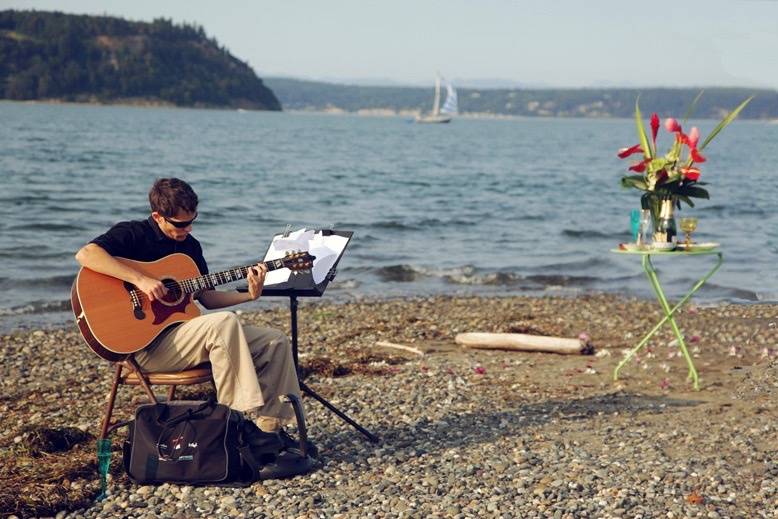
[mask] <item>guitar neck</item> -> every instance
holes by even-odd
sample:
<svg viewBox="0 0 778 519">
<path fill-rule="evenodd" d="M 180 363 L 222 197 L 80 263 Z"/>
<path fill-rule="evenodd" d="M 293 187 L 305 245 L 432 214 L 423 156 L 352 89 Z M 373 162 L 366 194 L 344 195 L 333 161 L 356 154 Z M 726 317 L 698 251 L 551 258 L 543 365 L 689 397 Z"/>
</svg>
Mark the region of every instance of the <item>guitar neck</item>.
<svg viewBox="0 0 778 519">
<path fill-rule="evenodd" d="M 183 293 L 193 293 L 199 290 L 213 288 L 220 285 L 244 279 L 248 276 L 249 270 L 257 265 L 255 264 L 245 266 L 207 274 L 197 277 L 185 279 L 178 281 L 178 285 Z M 269 272 L 284 267 L 284 263 L 282 259 L 261 262 L 266 266 Z"/>
</svg>

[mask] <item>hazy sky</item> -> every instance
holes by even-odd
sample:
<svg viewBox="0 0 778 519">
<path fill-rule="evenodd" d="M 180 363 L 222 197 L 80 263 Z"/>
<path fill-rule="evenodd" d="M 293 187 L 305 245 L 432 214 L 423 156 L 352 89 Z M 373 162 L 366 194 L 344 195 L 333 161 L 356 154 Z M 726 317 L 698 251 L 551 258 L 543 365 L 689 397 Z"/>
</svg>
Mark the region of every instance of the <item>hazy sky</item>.
<svg viewBox="0 0 778 519">
<path fill-rule="evenodd" d="M 530 1 L 488 0 L 283 0 L 274 1 L 136 0 L 119 1 L 77 0 L 0 0 L 0 8 L 59 10 L 73 13 L 114 15 L 147 22 L 158 16 L 198 24 L 262 76 L 287 76 L 316 79 L 370 79 L 428 85 L 437 71 L 449 78 L 473 80 L 508 80 L 530 86 L 756 86 L 778 89 L 778 0 L 677 0 L 673 1 L 559 0 Z"/>
</svg>

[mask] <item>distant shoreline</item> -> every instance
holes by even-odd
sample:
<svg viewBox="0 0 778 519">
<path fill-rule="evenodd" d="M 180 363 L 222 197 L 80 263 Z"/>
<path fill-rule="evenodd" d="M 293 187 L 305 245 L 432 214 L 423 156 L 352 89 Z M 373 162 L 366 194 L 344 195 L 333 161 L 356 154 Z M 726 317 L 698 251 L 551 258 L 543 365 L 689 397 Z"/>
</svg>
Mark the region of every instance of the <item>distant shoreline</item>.
<svg viewBox="0 0 778 519">
<path fill-rule="evenodd" d="M 269 112 L 278 113 L 278 111 L 272 110 L 260 110 L 248 108 L 237 108 L 226 106 L 206 105 L 182 106 L 162 100 L 156 99 L 135 98 L 121 99 L 109 102 L 97 100 L 80 100 L 74 101 L 57 98 L 51 98 L 49 99 L 32 99 L 28 100 L 0 99 L 0 102 L 27 104 L 62 105 L 105 106 L 121 106 L 141 108 L 159 108 L 182 109 L 209 110 L 244 111 Z"/>
<path fill-rule="evenodd" d="M 224 106 L 181 106 L 160 100 L 150 99 L 125 99 L 108 102 L 96 100 L 86 100 L 72 101 L 60 99 L 44 99 L 24 100 L 0 99 L 0 103 L 12 103 L 23 104 L 101 106 L 118 106 L 138 108 L 162 108 L 175 109 L 274 113 L 322 115 L 327 116 L 342 116 L 400 118 L 413 118 L 422 112 L 416 111 L 402 111 L 398 112 L 391 109 L 364 109 L 357 111 L 348 111 L 337 108 L 321 110 L 315 109 L 310 110 L 300 109 L 282 109 L 282 111 L 235 108 Z M 470 112 L 466 112 L 455 115 L 453 119 L 478 120 L 625 120 L 630 118 L 617 116 L 587 116 L 576 117 L 570 116 L 540 115 L 536 116 Z M 740 117 L 740 122 L 758 122 L 772 124 L 778 124 L 778 118 L 769 119 L 747 118 Z M 694 120 L 717 120 L 714 118 L 698 117 Z"/>
</svg>

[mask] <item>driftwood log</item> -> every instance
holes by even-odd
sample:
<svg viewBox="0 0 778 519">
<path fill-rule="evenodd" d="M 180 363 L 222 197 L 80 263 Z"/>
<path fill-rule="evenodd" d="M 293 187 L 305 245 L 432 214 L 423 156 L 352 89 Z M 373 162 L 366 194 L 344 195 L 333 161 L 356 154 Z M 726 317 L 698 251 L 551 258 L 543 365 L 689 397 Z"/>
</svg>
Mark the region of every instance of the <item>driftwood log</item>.
<svg viewBox="0 0 778 519">
<path fill-rule="evenodd" d="M 376 342 L 377 346 L 388 348 L 397 349 L 415 354 L 420 356 L 424 356 L 425 352 L 418 348 L 411 346 L 400 344 L 384 341 L 380 341 Z"/>
<path fill-rule="evenodd" d="M 467 348 L 512 350 L 524 351 L 543 352 L 572 355 L 589 355 L 594 353 L 594 348 L 585 335 L 576 339 L 547 336 L 538 336 L 514 333 L 492 333 L 473 332 L 456 334 L 455 342 Z"/>
</svg>

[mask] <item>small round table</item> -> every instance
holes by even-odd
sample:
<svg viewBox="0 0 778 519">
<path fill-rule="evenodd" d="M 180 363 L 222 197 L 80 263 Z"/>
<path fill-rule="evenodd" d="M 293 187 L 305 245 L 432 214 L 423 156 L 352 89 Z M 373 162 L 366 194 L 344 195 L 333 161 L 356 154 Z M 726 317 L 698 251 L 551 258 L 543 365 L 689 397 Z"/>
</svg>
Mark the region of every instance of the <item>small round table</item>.
<svg viewBox="0 0 778 519">
<path fill-rule="evenodd" d="M 669 322 L 676 336 L 678 343 L 689 369 L 687 380 L 691 378 L 695 390 L 699 390 L 699 377 L 687 348 L 682 334 L 674 318 L 674 314 L 687 302 L 692 295 L 700 289 L 715 272 L 719 269 L 723 262 L 723 256 L 718 248 L 701 250 L 676 250 L 672 251 L 642 250 L 630 251 L 612 248 L 611 252 L 621 254 L 641 255 L 642 259 L 642 266 L 650 282 L 664 313 L 664 317 L 654 327 L 635 347 L 631 349 L 622 361 L 615 367 L 613 377 L 614 381 L 618 380 L 618 374 L 621 369 L 640 349 L 644 347 L 665 323 Z M 717 262 L 710 270 L 693 285 L 691 289 L 676 305 L 671 308 L 661 286 L 655 269 L 651 260 L 652 256 L 670 257 L 674 258 L 706 256 L 717 255 Z"/>
</svg>

